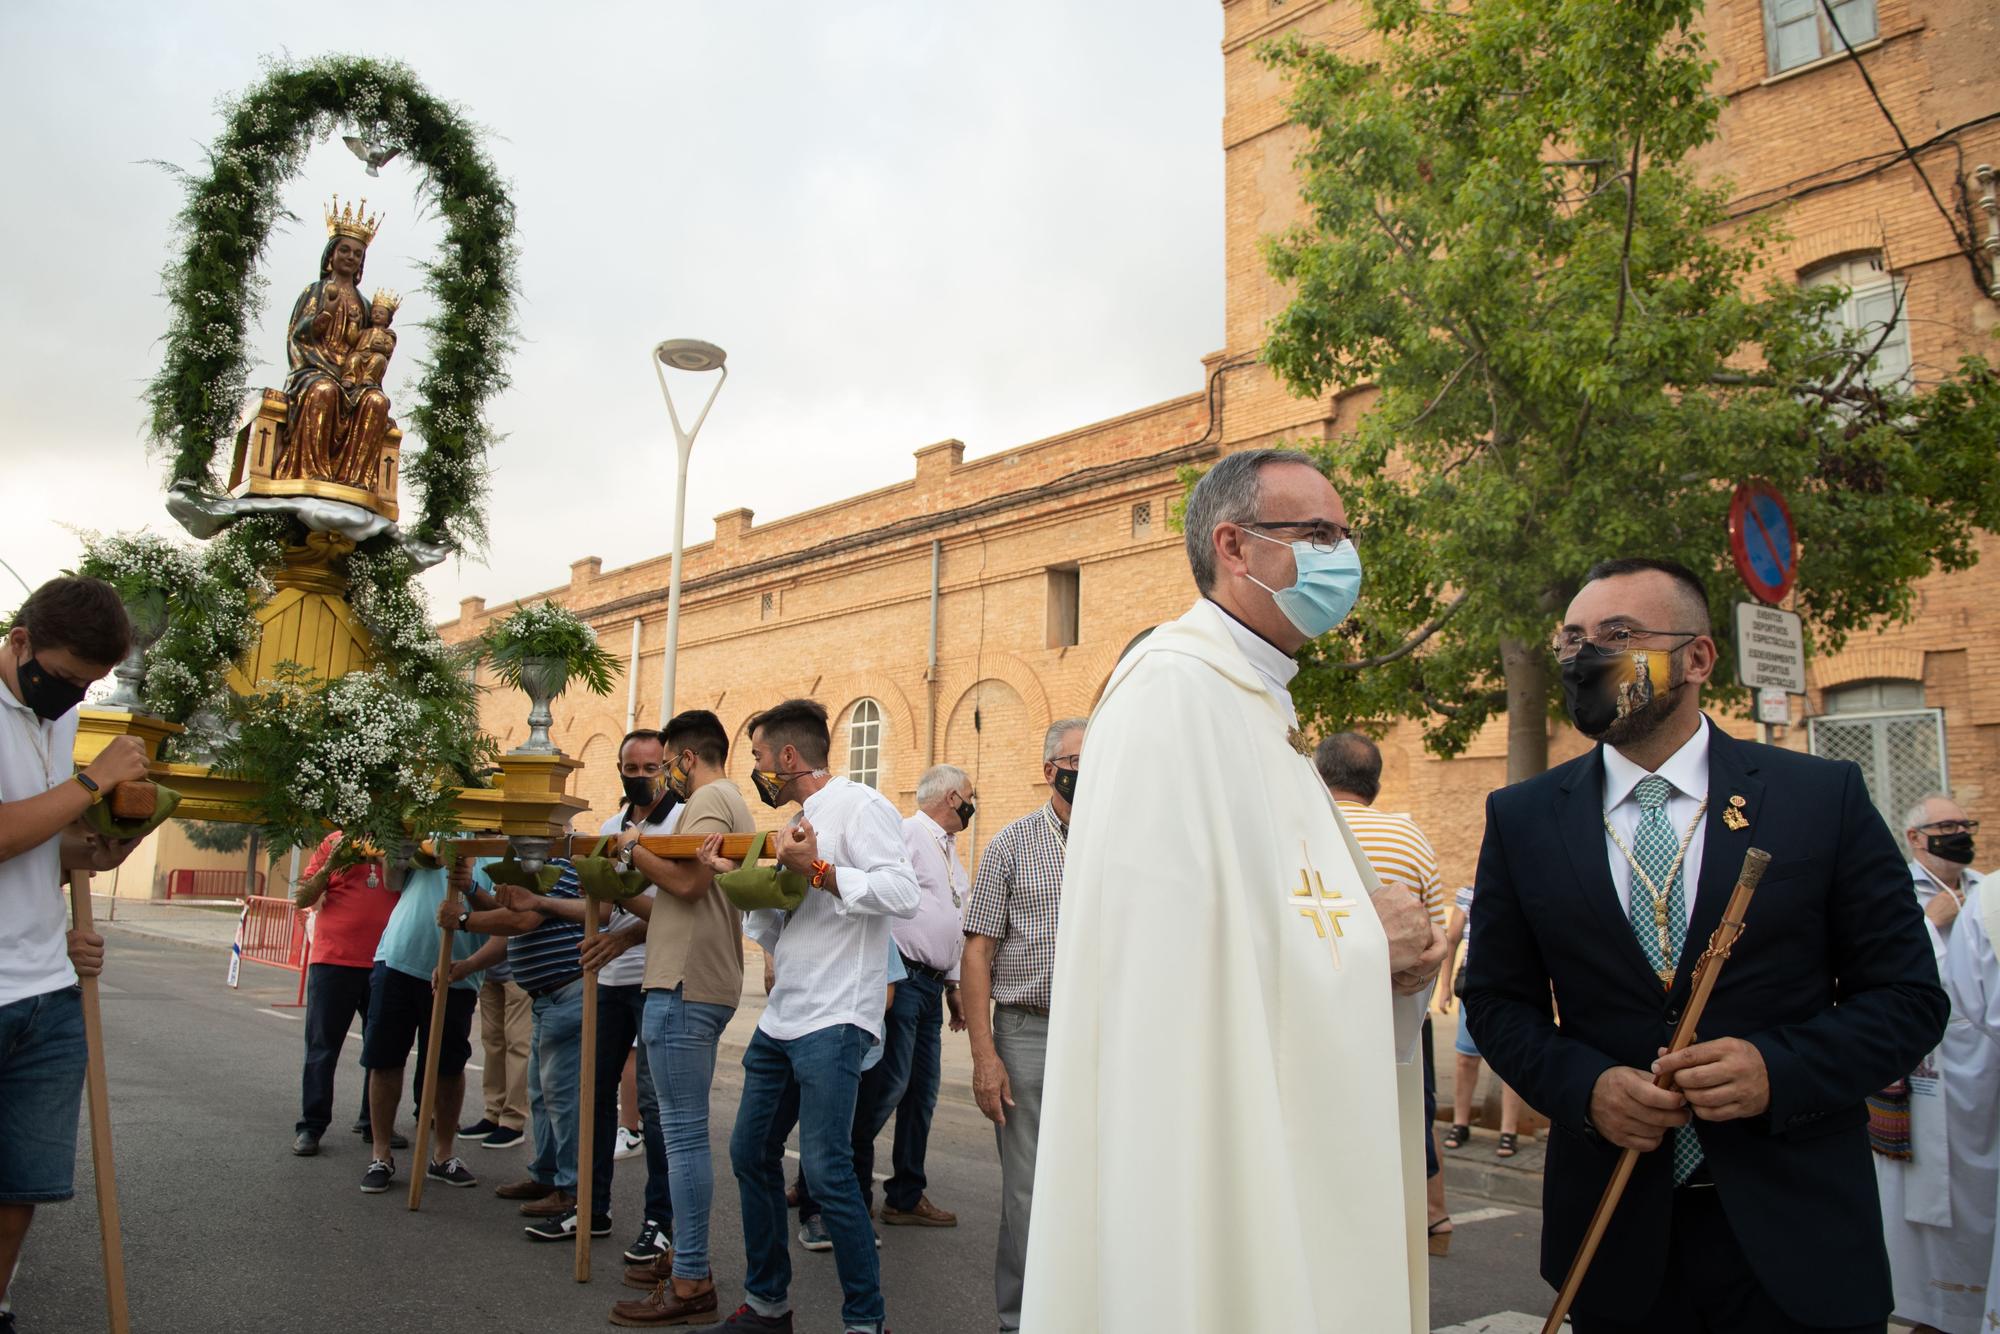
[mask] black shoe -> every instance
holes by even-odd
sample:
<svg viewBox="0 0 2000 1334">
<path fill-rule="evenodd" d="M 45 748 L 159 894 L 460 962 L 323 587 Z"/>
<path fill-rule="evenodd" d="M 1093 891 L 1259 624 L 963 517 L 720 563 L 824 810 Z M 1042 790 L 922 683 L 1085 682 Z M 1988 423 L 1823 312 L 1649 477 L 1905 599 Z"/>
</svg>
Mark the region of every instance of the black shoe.
<svg viewBox="0 0 2000 1334">
<path fill-rule="evenodd" d="M 633 1265 L 648 1264 L 668 1251 L 668 1241 L 660 1224 L 655 1220 L 647 1218 L 636 1240 L 624 1253 L 623 1258 Z"/>
<path fill-rule="evenodd" d="M 320 1150 L 320 1134 L 308 1130 L 297 1132 L 291 1147 L 291 1153 L 296 1156 L 316 1156 Z"/>
<path fill-rule="evenodd" d="M 367 1120 L 358 1120 L 349 1127 L 354 1135 L 366 1137 L 371 1136 L 371 1126 Z"/>
<path fill-rule="evenodd" d="M 574 1241 L 577 1222 L 576 1210 L 572 1209 L 557 1217 L 536 1219 L 524 1228 L 525 1235 L 532 1241 Z M 609 1235 L 612 1227 L 611 1217 L 607 1214 L 592 1214 L 591 1236 L 598 1237 Z"/>
<path fill-rule="evenodd" d="M 458 1133 L 460 1137 L 470 1139 L 483 1139 L 500 1128 L 498 1124 L 488 1119 L 484 1118 L 470 1125 L 461 1127 Z"/>
<path fill-rule="evenodd" d="M 790 1313 L 777 1317 L 762 1316 L 745 1303 L 721 1324 L 712 1327 L 713 1334 L 793 1334 L 793 1321 Z"/>
<path fill-rule="evenodd" d="M 521 1144 L 525 1137 L 522 1129 L 503 1127 L 494 1130 L 484 1137 L 481 1142 L 483 1148 L 490 1149 L 512 1148 Z"/>
<path fill-rule="evenodd" d="M 361 1190 L 365 1193 L 384 1193 L 388 1191 L 395 1174 L 393 1161 L 374 1159 L 364 1174 L 361 1184 Z"/>
<path fill-rule="evenodd" d="M 442 1163 L 432 1162 L 426 1168 L 426 1180 L 461 1188 L 468 1188 L 478 1185 L 477 1178 L 467 1170 L 461 1159 L 453 1157 Z"/>
</svg>

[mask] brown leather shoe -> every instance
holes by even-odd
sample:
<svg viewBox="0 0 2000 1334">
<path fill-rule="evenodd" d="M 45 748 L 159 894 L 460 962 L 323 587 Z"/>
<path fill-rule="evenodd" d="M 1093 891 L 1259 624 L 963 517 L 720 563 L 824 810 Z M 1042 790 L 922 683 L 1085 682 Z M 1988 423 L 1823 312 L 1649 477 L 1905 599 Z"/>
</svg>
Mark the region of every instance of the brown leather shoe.
<svg viewBox="0 0 2000 1334">
<path fill-rule="evenodd" d="M 557 1190 L 543 1198 L 521 1205 L 519 1211 L 522 1216 L 537 1218 L 556 1218 L 576 1208 L 576 1197 L 568 1192 Z"/>
<path fill-rule="evenodd" d="M 884 1202 L 880 1211 L 880 1222 L 884 1225 L 900 1225 L 945 1228 L 955 1227 L 958 1221 L 955 1214 L 941 1209 L 932 1204 L 926 1196 L 920 1196 L 916 1206 L 909 1210 L 900 1210 Z"/>
<path fill-rule="evenodd" d="M 711 1278 L 693 1280 L 675 1279 L 657 1283 L 650 1294 L 642 1299 L 615 1303 L 609 1317 L 610 1324 L 627 1327 L 649 1327 L 675 1325 L 710 1325 L 720 1320 L 717 1293 Z"/>
<path fill-rule="evenodd" d="M 531 1179 L 503 1185 L 496 1187 L 494 1193 L 498 1198 L 517 1200 L 539 1200 L 554 1194 L 557 1189 L 551 1184 L 544 1184 Z"/>
<path fill-rule="evenodd" d="M 652 1261 L 638 1265 L 628 1265 L 623 1272 L 622 1281 L 627 1286 L 644 1291 L 649 1291 L 661 1283 L 672 1281 L 672 1253 L 670 1248 L 660 1254 Z"/>
</svg>

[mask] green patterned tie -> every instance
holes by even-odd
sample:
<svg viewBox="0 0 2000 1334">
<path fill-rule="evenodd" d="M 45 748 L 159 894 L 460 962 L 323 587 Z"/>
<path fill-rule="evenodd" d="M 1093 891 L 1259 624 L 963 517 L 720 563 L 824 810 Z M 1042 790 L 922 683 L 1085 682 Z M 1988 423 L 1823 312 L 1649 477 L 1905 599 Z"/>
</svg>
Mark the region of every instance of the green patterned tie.
<svg viewBox="0 0 2000 1334">
<path fill-rule="evenodd" d="M 1673 790 L 1669 781 L 1656 775 L 1643 778 L 1633 791 L 1642 809 L 1633 844 L 1633 859 L 1646 876 L 1634 875 L 1629 898 L 1629 914 L 1637 940 L 1655 972 L 1663 974 L 1676 967 L 1685 941 L 1687 920 L 1684 870 L 1675 866 L 1681 843 L 1665 809 Z M 1695 1129 L 1691 1125 L 1676 1130 L 1673 1139 L 1673 1171 L 1676 1186 L 1685 1182 L 1700 1164 L 1703 1155 Z M 1648 876 L 1654 886 L 1666 885 L 1666 920 L 1670 954 L 1663 957 Z"/>
</svg>

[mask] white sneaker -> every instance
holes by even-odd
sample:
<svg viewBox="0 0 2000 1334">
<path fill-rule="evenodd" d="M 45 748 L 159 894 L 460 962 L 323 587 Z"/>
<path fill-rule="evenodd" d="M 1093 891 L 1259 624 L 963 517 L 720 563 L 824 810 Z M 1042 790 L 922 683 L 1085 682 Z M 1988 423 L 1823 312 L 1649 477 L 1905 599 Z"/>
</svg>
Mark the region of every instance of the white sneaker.
<svg viewBox="0 0 2000 1334">
<path fill-rule="evenodd" d="M 616 1144 L 614 1150 L 614 1160 L 628 1159 L 642 1154 L 644 1150 L 643 1137 L 622 1126 L 618 1126 L 616 1136 Z"/>
</svg>

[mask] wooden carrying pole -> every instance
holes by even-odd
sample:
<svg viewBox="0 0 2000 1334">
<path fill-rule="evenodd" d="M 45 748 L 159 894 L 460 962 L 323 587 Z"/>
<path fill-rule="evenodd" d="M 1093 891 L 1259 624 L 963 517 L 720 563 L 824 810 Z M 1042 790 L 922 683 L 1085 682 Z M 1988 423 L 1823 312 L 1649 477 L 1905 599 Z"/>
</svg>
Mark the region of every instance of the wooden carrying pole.
<svg viewBox="0 0 2000 1334">
<path fill-rule="evenodd" d="M 580 1045 L 577 1155 L 575 1280 L 580 1283 L 590 1282 L 590 1249 L 593 1218 L 595 1091 L 598 990 L 598 978 L 595 970 L 586 969 L 582 976 L 583 985 Z M 598 900 L 584 897 L 584 949 L 598 936 Z"/>
<path fill-rule="evenodd" d="M 115 1171 L 100 1001 L 97 977 L 79 978 L 87 1048 L 86 1082 L 89 1106 L 90 1134 L 103 1257 L 108 1325 L 111 1334 L 129 1334 L 130 1327 Z M 89 871 L 73 870 L 69 878 L 73 926 L 76 931 L 94 933 Z"/>
<path fill-rule="evenodd" d="M 450 978 L 455 928 L 441 927 L 429 1026 L 423 1061 L 423 1088 L 412 1158 L 408 1207 L 412 1212 L 420 1209 L 437 1099 L 437 1081 Z M 462 858 L 452 863 L 448 872 L 442 905 L 454 910 L 458 907 L 461 883 L 470 884 L 471 862 Z"/>
<path fill-rule="evenodd" d="M 1742 934 L 1749 902 L 1770 861 L 1770 854 L 1757 848 L 1748 849 L 1733 891 L 1720 921 L 1694 968 L 1689 1000 L 1669 1044 L 1668 1054 L 1680 1052 L 1696 1040 L 1699 1021 L 1731 950 Z M 1629 1147 L 1622 1152 L 1543 1329 L 1543 1334 L 1557 1334 L 1568 1314 L 1642 1152 Z M 1671 1075 L 1656 1075 L 1655 1086 L 1664 1089 L 1670 1085 Z M 1671 1133 L 1664 1142 L 1671 1145 Z"/>
<path fill-rule="evenodd" d="M 701 835 L 651 835 L 637 839 L 638 845 L 666 860 L 694 860 L 705 838 Z M 508 838 L 496 835 L 449 840 L 458 858 L 506 856 L 512 845 Z M 572 835 L 552 839 L 546 857 L 569 857 L 588 856 L 603 840 L 599 835 Z M 744 860 L 748 855 L 755 836 L 750 834 L 722 835 L 722 855 L 733 860 Z M 766 858 L 775 859 L 775 849 L 763 853 Z"/>
</svg>

